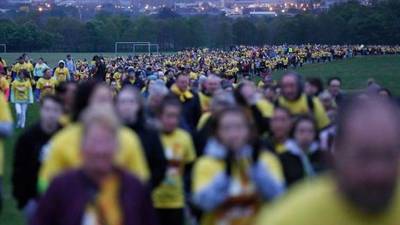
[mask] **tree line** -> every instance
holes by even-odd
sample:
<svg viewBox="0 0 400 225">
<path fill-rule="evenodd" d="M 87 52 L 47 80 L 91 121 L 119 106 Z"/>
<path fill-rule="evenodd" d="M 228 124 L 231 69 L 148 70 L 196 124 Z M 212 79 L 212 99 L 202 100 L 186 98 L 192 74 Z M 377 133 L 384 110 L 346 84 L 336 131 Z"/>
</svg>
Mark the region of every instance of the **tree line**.
<svg viewBox="0 0 400 225">
<path fill-rule="evenodd" d="M 132 17 L 125 15 L 117 15 L 104 12 L 98 13 L 94 18 L 87 21 L 82 21 L 75 17 L 51 15 L 46 17 L 41 14 L 32 12 L 9 19 L 0 19 L 0 43 L 6 43 L 8 51 L 65 51 L 88 52 L 109 52 L 114 51 L 114 42 L 119 41 L 148 41 L 159 44 L 162 51 L 174 51 L 190 47 L 227 48 L 233 45 L 295 44 L 311 43 L 334 44 L 386 44 L 395 45 L 400 43 L 400 1 L 396 0 L 375 1 L 371 6 L 365 6 L 355 2 L 340 4 L 318 14 L 304 13 L 293 16 L 282 15 L 274 18 L 260 17 L 252 17 L 232 18 L 221 15 L 219 16 L 203 15 L 188 17 L 182 17 L 169 12 L 160 12 L 158 16 L 146 16 Z"/>
</svg>

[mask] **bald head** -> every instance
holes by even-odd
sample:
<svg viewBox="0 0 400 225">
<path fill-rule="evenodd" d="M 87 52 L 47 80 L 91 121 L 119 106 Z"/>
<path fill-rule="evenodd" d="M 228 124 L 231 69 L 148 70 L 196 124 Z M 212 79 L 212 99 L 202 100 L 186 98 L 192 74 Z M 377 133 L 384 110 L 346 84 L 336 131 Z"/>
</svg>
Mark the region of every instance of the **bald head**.
<svg viewBox="0 0 400 225">
<path fill-rule="evenodd" d="M 397 181 L 399 167 L 400 145 L 400 140 L 398 137 L 400 133 L 400 129 L 399 108 L 387 100 L 375 99 L 359 99 L 351 100 L 343 105 L 339 113 L 338 126 L 338 133 L 335 141 L 334 164 L 335 174 L 338 182 L 339 188 L 347 198 L 352 203 L 363 210 L 369 212 L 379 212 L 384 210 L 389 204 L 393 196 Z"/>
</svg>

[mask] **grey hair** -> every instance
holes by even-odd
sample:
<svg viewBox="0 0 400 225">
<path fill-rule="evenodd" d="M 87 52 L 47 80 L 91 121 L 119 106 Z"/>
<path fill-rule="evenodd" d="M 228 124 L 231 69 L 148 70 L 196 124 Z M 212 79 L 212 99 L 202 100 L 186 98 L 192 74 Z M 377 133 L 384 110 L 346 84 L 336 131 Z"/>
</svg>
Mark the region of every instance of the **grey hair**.
<svg viewBox="0 0 400 225">
<path fill-rule="evenodd" d="M 149 91 L 149 96 L 156 95 L 167 95 L 169 91 L 168 89 L 162 80 L 156 80 L 155 83 L 150 86 Z"/>
<path fill-rule="evenodd" d="M 232 93 L 225 91 L 221 90 L 219 91 L 218 91 L 214 94 L 210 104 L 210 107 L 213 108 L 218 105 L 222 105 L 230 107 L 237 105 L 234 97 Z"/>
</svg>

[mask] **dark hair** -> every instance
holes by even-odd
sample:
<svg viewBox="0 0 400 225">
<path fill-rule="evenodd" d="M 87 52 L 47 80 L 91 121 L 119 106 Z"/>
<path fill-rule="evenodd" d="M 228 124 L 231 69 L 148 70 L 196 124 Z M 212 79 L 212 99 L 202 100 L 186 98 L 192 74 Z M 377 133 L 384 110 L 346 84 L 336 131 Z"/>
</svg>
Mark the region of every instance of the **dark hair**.
<svg viewBox="0 0 400 225">
<path fill-rule="evenodd" d="M 324 89 L 322 80 L 319 78 L 311 77 L 313 78 L 307 78 L 307 82 L 316 87 L 317 89 L 316 96 L 318 96 Z"/>
<path fill-rule="evenodd" d="M 330 77 L 328 80 L 327 85 L 329 86 L 332 81 L 336 80 L 340 82 L 341 85 L 342 83 L 342 81 L 340 77 L 335 77 L 337 76 L 333 77 Z"/>
<path fill-rule="evenodd" d="M 72 109 L 72 121 L 76 121 L 78 120 L 81 113 L 87 106 L 89 102 L 89 99 L 93 92 L 97 86 L 98 83 L 94 81 L 90 80 L 88 81 L 84 81 L 79 84 L 75 94 L 74 103 Z"/>
<path fill-rule="evenodd" d="M 378 93 L 382 91 L 383 91 L 387 92 L 389 97 L 392 97 L 392 94 L 390 90 L 386 88 L 380 88 L 378 91 Z"/>
<path fill-rule="evenodd" d="M 56 85 L 55 92 L 56 90 L 56 95 L 60 95 L 64 94 L 67 90 L 67 86 L 70 84 L 78 84 L 74 81 L 63 81 L 65 82 L 61 82 L 57 87 Z"/>
<path fill-rule="evenodd" d="M 30 75 L 28 71 L 24 69 L 23 69 L 19 71 L 19 74 L 21 74 L 25 77 L 30 77 Z"/>
<path fill-rule="evenodd" d="M 301 122 L 306 121 L 311 122 L 315 131 L 316 134 L 314 138 L 317 139 L 318 139 L 318 128 L 315 119 L 312 117 L 307 115 L 303 115 L 298 117 L 297 117 L 293 125 L 290 133 L 290 137 L 293 138 L 295 138 L 294 137 L 297 127 Z"/>
<path fill-rule="evenodd" d="M 52 101 L 58 104 L 62 107 L 63 106 L 63 102 L 61 98 L 55 95 L 46 95 L 42 97 L 40 101 L 40 106 L 43 106 L 44 102 L 47 101 Z"/>
<path fill-rule="evenodd" d="M 184 76 L 189 78 L 189 75 L 187 73 L 183 72 L 178 72 L 176 75 L 176 79 L 179 79 L 179 77 Z"/>
<path fill-rule="evenodd" d="M 241 92 L 242 88 L 246 85 L 248 84 L 245 83 L 240 83 L 236 89 L 235 89 L 233 93 L 236 101 L 239 105 L 243 106 L 247 106 L 247 103 L 244 97 Z"/>
<path fill-rule="evenodd" d="M 46 68 L 43 70 L 43 74 L 46 74 L 47 71 L 52 70 L 50 68 Z"/>
<path fill-rule="evenodd" d="M 175 106 L 181 108 L 182 108 L 182 105 L 178 98 L 175 95 L 171 94 L 167 94 L 163 99 L 157 110 L 157 114 L 160 115 L 162 114 L 167 106 Z"/>
</svg>

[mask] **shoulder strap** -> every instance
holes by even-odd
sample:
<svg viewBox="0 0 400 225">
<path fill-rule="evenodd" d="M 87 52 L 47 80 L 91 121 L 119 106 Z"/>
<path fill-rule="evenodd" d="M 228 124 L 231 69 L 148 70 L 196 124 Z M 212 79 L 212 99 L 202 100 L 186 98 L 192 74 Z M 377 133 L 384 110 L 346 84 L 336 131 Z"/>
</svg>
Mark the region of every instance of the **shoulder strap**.
<svg viewBox="0 0 400 225">
<path fill-rule="evenodd" d="M 315 97 L 311 96 L 307 96 L 307 105 L 310 112 L 314 113 L 314 107 L 315 109 L 314 104 L 313 98 Z"/>
</svg>

